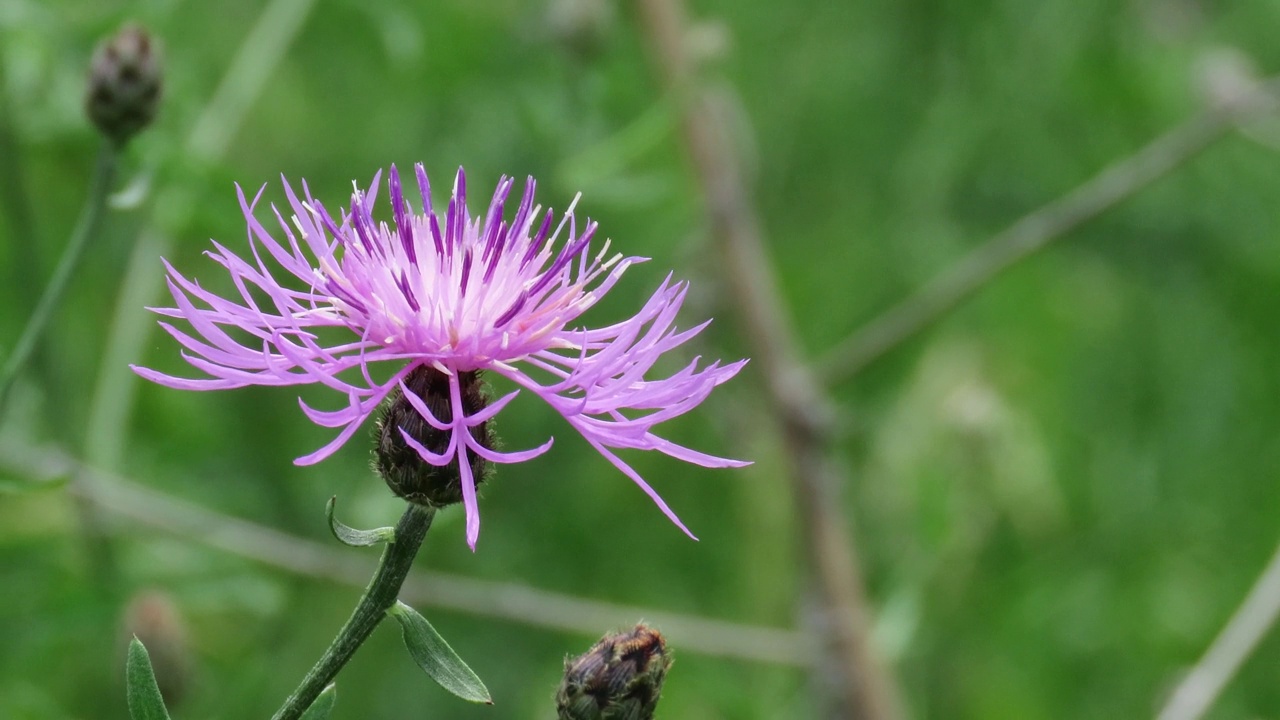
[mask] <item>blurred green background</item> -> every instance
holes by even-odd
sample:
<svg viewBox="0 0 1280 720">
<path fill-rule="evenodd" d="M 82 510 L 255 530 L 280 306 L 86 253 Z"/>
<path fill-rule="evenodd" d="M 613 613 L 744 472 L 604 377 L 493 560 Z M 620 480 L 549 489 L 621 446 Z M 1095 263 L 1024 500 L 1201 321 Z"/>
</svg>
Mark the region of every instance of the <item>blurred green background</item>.
<svg viewBox="0 0 1280 720">
<path fill-rule="evenodd" d="M 166 93 L 158 123 L 130 145 L 116 202 L 6 414 L 0 444 L 0 718 L 127 718 L 122 683 L 126 607 L 143 593 L 150 626 L 182 626 L 174 663 L 185 683 L 176 719 L 268 717 L 345 620 L 359 589 L 286 572 L 75 499 L 55 462 L 57 452 L 214 511 L 324 544 L 335 556 L 373 568 L 377 551 L 342 548 L 328 536 L 321 509 L 332 494 L 350 525 L 391 525 L 400 507 L 373 475 L 359 439 L 318 467 L 291 465 L 331 437 L 301 416 L 293 388 L 186 393 L 140 383 L 125 363 L 189 372 L 143 305 L 162 304 L 160 254 L 210 288 L 226 283 L 203 253 L 212 238 L 243 250 L 244 227 L 232 183 L 283 203 L 278 177 L 303 178 L 332 208 L 386 165 L 424 162 L 440 188 L 465 164 L 476 209 L 502 174 L 538 177 L 540 201 L 561 209 L 574 197 L 622 252 L 647 256 L 586 320 L 613 323 L 641 302 L 670 269 L 694 283 L 684 325 L 715 315 L 717 322 L 685 353 L 730 359 L 749 355 L 680 137 L 676 105 L 657 82 L 636 8 L 603 0 L 496 1 L 276 0 L 255 46 L 259 2 L 0 0 L 3 108 L 0 348 L 16 339 L 75 221 L 99 141 L 80 112 L 85 67 L 95 42 L 128 18 L 144 22 L 166 46 Z M 941 323 L 833 390 L 842 410 L 846 510 L 854 521 L 877 619 L 876 636 L 915 718 L 1106 718 L 1151 716 L 1229 617 L 1280 540 L 1280 174 L 1274 126 L 1223 140 L 1178 171 L 999 279 Z M 712 83 L 734 103 L 736 136 L 791 317 L 807 353 L 817 356 L 1025 213 L 1056 198 L 1227 92 L 1234 68 L 1280 69 L 1280 3 L 1176 0 L 796 0 L 696 1 L 690 39 Z M 502 468 L 484 493 L 479 551 L 465 547 L 461 511 L 441 514 L 416 567 L 616 603 L 770 628 L 799 628 L 805 600 L 795 518 L 775 428 L 755 364 L 665 434 L 702 450 L 755 460 L 747 470 L 704 471 L 652 453 L 627 455 L 702 540 L 690 542 L 629 482 L 528 393 L 503 412 L 498 428 L 508 448 L 528 448 L 553 433 L 557 447 L 538 461 Z M 472 708 L 440 691 L 407 660 L 394 628 L 381 628 L 340 677 L 337 718 L 549 718 L 564 655 L 583 651 L 609 626 L 568 631 L 422 603 L 419 607 L 489 686 L 497 705 Z M 800 666 L 684 650 L 680 632 L 667 632 L 676 655 L 659 718 L 815 718 L 812 682 Z M 1280 716 L 1280 636 L 1266 639 L 1209 716 L 1224 719 Z M 324 408 L 335 399 L 310 387 L 302 397 Z"/>
</svg>

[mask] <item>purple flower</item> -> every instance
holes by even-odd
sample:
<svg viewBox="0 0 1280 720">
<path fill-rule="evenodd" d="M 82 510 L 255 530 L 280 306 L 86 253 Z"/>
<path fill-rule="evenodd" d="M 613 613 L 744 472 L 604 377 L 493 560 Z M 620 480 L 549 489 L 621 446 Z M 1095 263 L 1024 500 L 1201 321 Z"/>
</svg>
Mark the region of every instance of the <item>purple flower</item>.
<svg viewBox="0 0 1280 720">
<path fill-rule="evenodd" d="M 511 223 L 502 218 L 513 179 L 501 178 L 484 218 L 472 218 L 466 207 L 466 177 L 460 168 L 445 215 L 434 214 L 426 172 L 416 165 L 423 212 L 414 214 L 393 165 L 388 176 L 394 223 L 374 222 L 372 212 L 381 170 L 367 193 L 355 188 L 349 210 L 335 219 L 302 183 L 302 199 L 283 181 L 293 215 L 288 220 L 272 207 L 284 241 L 274 239 L 252 213 L 262 192 L 250 203 L 237 185 L 238 200 L 247 221 L 250 261 L 215 242 L 210 257 L 228 272 L 239 296 L 227 299 L 205 290 L 165 263 L 175 308 L 152 308 L 160 315 L 185 320 L 192 332 L 160 323 L 184 348 L 183 357 L 208 378 L 186 379 L 135 366 L 138 375 L 171 388 L 196 390 L 319 383 L 343 394 L 347 406 L 333 411 L 316 410 L 299 401 L 305 415 L 318 425 L 341 429 L 331 443 L 294 461 L 301 466 L 321 461 L 342 446 L 390 394 L 398 392 L 429 427 L 449 439 L 434 451 L 399 427 L 405 442 L 430 466 L 457 465 L 467 520 L 467 543 L 474 549 L 480 527 L 472 459 L 509 464 L 536 457 L 550 448 L 552 440 L 532 450 L 499 453 L 480 440 L 476 428 L 499 412 L 520 390 L 476 410 L 458 376 L 484 370 L 495 372 L 542 398 L 607 459 L 640 486 L 675 524 L 694 537 L 656 492 L 612 450 L 619 448 L 653 450 L 706 467 L 738 467 L 749 463 L 706 455 L 654 435 L 653 426 L 696 407 L 714 387 L 734 376 L 747 361 L 698 367 L 698 358 L 667 378 L 645 378 L 660 357 L 697 334 L 707 323 L 679 332 L 672 326 L 688 287 L 667 277 L 635 316 L 596 330 L 571 326 L 641 258 L 609 253 L 609 240 L 594 254 L 589 246 L 598 226 L 590 220 L 579 234 L 571 205 L 559 222 L 533 202 L 535 182 L 530 177 Z M 419 398 L 405 381 L 414 370 L 436 372 L 448 387 L 448 398 Z M 373 370 L 375 363 L 391 363 L 394 371 L 382 380 Z M 568 224 L 567 239 L 556 242 Z M 283 283 L 285 272 L 297 281 Z"/>
</svg>

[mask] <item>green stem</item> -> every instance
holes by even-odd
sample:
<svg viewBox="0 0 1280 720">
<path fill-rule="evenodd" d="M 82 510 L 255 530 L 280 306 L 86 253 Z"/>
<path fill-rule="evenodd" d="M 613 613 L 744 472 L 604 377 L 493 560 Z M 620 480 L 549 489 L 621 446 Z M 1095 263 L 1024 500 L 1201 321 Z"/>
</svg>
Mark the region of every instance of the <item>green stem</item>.
<svg viewBox="0 0 1280 720">
<path fill-rule="evenodd" d="M 6 171 L 0 174 L 0 199 L 7 210 L 4 214 L 8 218 L 10 243 L 13 251 L 10 281 L 15 300 L 24 303 L 39 290 L 31 269 L 39 266 L 36 249 L 39 241 L 27 186 L 21 146 L 14 127 L 13 113 L 6 97 L 0 97 L 0 157 L 6 158 Z M 0 62 L 0 95 L 4 89 L 4 67 Z"/>
<path fill-rule="evenodd" d="M 352 657 L 397 600 L 399 592 L 433 519 L 434 509 L 410 504 L 395 529 L 395 540 L 386 546 L 377 570 L 353 612 L 332 643 L 277 713 L 273 716 L 273 720 L 297 720 Z"/>
<path fill-rule="evenodd" d="M 120 149 L 112 142 L 104 142 L 98 155 L 86 202 L 72 235 L 46 288 L 21 335 L 0 372 L 0 410 L 4 407 L 15 378 L 30 356 L 53 311 L 65 290 L 72 273 L 78 263 L 89 240 L 96 234 L 114 176 Z"/>
</svg>

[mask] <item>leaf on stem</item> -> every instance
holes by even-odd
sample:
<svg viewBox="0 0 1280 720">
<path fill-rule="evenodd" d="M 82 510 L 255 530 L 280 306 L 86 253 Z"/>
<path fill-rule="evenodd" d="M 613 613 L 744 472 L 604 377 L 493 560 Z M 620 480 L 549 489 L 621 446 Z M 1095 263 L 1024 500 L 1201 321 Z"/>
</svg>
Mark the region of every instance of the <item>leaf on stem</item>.
<svg viewBox="0 0 1280 720">
<path fill-rule="evenodd" d="M 336 502 L 336 496 L 332 496 L 326 505 L 326 515 L 330 529 L 335 538 L 346 545 L 354 547 L 366 547 L 386 542 L 390 543 L 395 541 L 394 527 L 383 527 L 370 530 L 360 530 L 354 529 L 342 523 L 335 518 L 334 513 Z"/>
<path fill-rule="evenodd" d="M 0 477 L 0 495 L 21 495 L 40 491 L 61 489 L 70 482 L 70 474 L 46 478 L 36 478 L 20 476 Z"/>
<path fill-rule="evenodd" d="M 126 681 L 128 706 L 132 720 L 170 720 L 155 678 L 149 655 L 143 644 L 134 636 L 129 647 L 126 666 Z"/>
<path fill-rule="evenodd" d="M 336 701 L 336 684 L 330 684 L 325 688 L 301 717 L 300 720 L 328 720 Z"/>
<path fill-rule="evenodd" d="M 426 673 L 446 690 L 465 700 L 478 703 L 492 704 L 491 696 L 481 680 L 459 657 L 423 616 L 404 603 L 398 602 L 386 611 L 399 622 L 402 628 L 404 641 L 414 660 Z"/>
</svg>

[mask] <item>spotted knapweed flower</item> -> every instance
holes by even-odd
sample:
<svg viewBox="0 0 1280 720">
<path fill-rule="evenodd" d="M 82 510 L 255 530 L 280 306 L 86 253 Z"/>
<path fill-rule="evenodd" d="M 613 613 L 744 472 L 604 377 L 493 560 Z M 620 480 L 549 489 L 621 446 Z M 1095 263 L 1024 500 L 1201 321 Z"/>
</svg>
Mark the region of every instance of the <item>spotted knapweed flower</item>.
<svg viewBox="0 0 1280 720">
<path fill-rule="evenodd" d="M 609 241 L 594 255 L 589 247 L 598 225 L 589 221 L 579 234 L 571 205 L 557 224 L 553 212 L 534 205 L 534 180 L 529 177 L 514 218 L 506 223 L 503 210 L 514 180 L 501 178 L 484 217 L 472 217 L 466 208 L 466 179 L 460 168 L 443 218 L 433 211 L 429 182 L 422 165 L 415 167 L 423 211 L 414 214 L 393 164 L 388 181 L 393 223 L 376 222 L 372 216 L 381 170 L 366 193 L 355 186 L 349 210 L 334 218 L 302 183 L 302 198 L 281 178 L 293 214 L 288 220 L 273 206 L 283 240 L 275 239 L 253 214 L 262 190 L 250 203 L 237 185 L 237 194 L 247 222 L 251 261 L 216 243 L 208 255 L 228 272 L 239 297 L 228 299 L 208 291 L 165 263 L 175 308 L 151 308 L 161 315 L 186 321 L 193 333 L 161 320 L 161 325 L 184 347 L 183 359 L 210 377 L 189 380 L 134 366 L 140 376 L 172 388 L 198 390 L 319 383 L 346 396 L 347 406 L 331 411 L 314 410 L 299 399 L 304 415 L 320 426 L 340 429 L 333 441 L 294 462 L 302 466 L 323 460 L 344 444 L 389 396 L 397 406 L 383 416 L 382 439 L 413 451 L 427 469 L 448 468 L 465 506 L 467 543 L 474 549 L 480 527 L 475 487 L 486 463 L 514 463 L 534 458 L 550 448 L 552 440 L 530 451 L 496 452 L 485 426 L 523 387 L 547 402 L 602 455 L 640 487 L 680 529 L 692 534 L 641 476 L 612 451 L 619 448 L 653 450 L 705 467 L 737 467 L 748 463 L 699 453 L 653 434 L 653 426 L 698 406 L 714 387 L 733 377 L 746 361 L 699 366 L 698 357 L 667 378 L 646 378 L 661 356 L 699 333 L 707 323 L 680 332 L 673 326 L 688 286 L 666 278 L 638 313 L 620 323 L 593 329 L 569 326 L 614 286 L 628 267 L 644 258 L 609 255 Z M 489 405 L 476 378 L 484 370 L 509 378 L 519 388 Z M 434 504 L 429 496 L 403 492 L 388 480 L 402 497 Z M 391 363 L 390 377 L 379 378 L 372 366 Z M 286 286 L 284 272 L 297 280 Z"/>
</svg>

